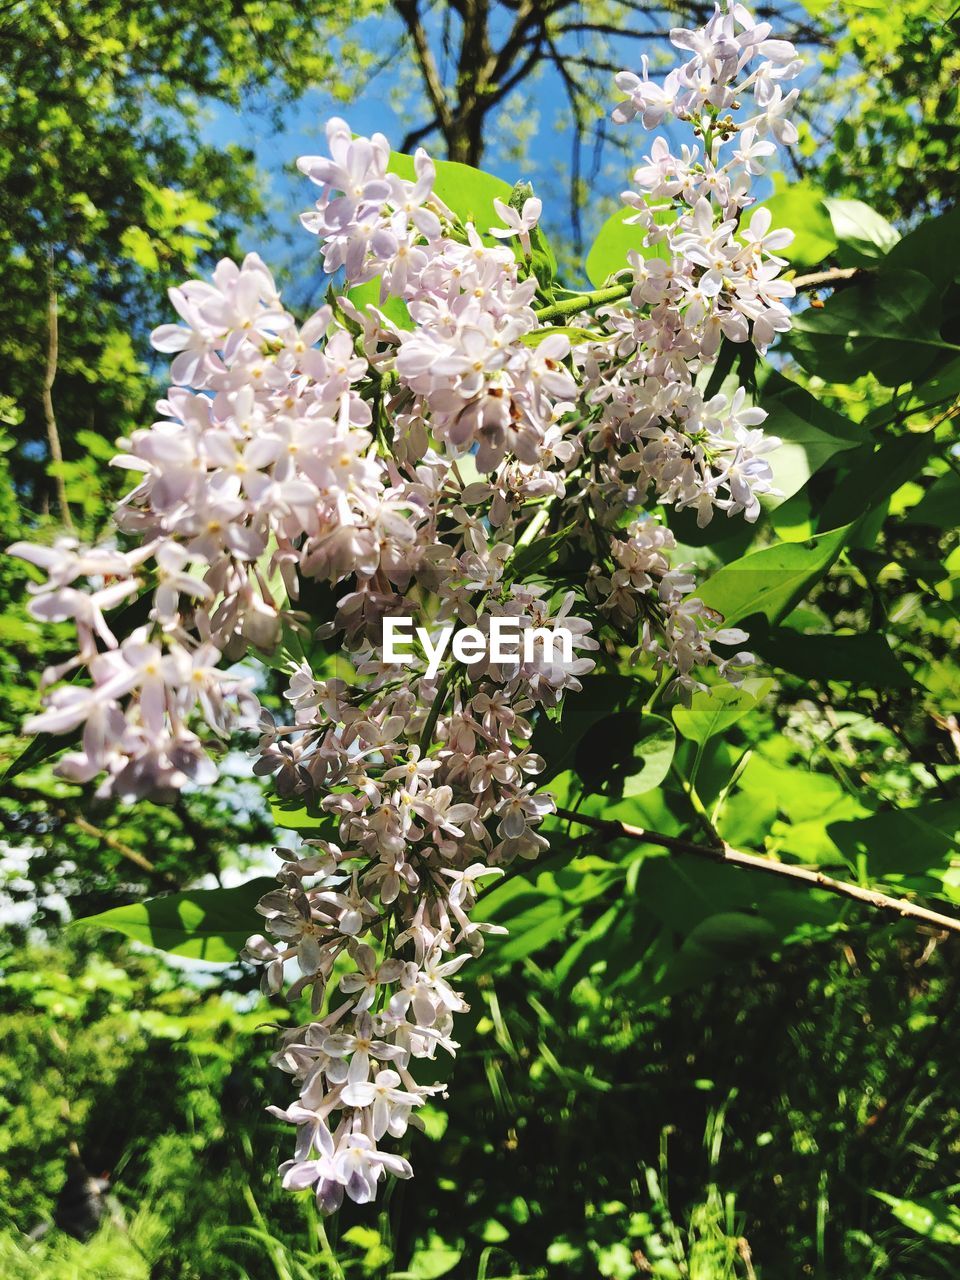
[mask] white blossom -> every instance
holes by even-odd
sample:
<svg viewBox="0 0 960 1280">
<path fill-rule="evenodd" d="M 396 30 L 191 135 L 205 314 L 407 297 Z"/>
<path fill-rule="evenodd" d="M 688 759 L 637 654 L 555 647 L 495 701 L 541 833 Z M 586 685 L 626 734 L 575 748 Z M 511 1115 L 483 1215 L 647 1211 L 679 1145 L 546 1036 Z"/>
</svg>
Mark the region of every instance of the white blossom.
<svg viewBox="0 0 960 1280">
<path fill-rule="evenodd" d="M 416 1060 L 456 1054 L 455 1018 L 467 1008 L 456 977 L 498 927 L 473 917 L 508 865 L 541 856 L 553 798 L 537 784 L 546 762 L 529 745 L 535 720 L 581 689 L 603 635 L 668 679 L 681 700 L 706 687 L 706 667 L 736 685 L 751 662 L 744 632 L 727 626 L 697 598 L 693 567 L 675 563 L 676 539 L 651 505 L 754 520 L 774 487 L 763 415 L 741 387 L 706 396 L 706 377 L 723 340 L 765 347 L 789 326 L 792 285 L 779 278 L 789 234 L 751 206 L 750 180 L 796 131 L 790 118 L 799 66 L 792 47 L 731 2 L 698 30 L 670 33 L 686 60 L 657 83 L 648 68 L 620 74 L 614 120 L 653 129 L 673 119 L 696 133 L 676 154 L 662 135 L 649 142 L 624 199 L 640 245 L 613 275 L 623 299 L 599 307 L 587 296 L 571 335 L 560 331 L 529 257 L 542 202 L 493 203 L 477 226 L 463 222 L 435 195 L 436 166 L 418 150 L 411 181 L 393 172 L 387 139 L 354 137 L 340 118 L 327 123 L 327 154 L 301 158 L 299 167 L 321 190 L 303 225 L 319 238 L 325 270 L 352 285 L 380 278 L 380 305 L 395 299 L 409 323 L 335 297 L 298 325 L 259 256 L 219 263 L 210 281 L 188 281 L 169 295 L 180 322 L 155 329 L 154 346 L 172 356 L 171 385 L 151 425 L 134 431 L 114 462 L 132 474 L 132 488 L 116 512 L 117 544 L 10 547 L 47 578 L 30 586 L 30 611 L 39 620 L 75 623 L 78 652 L 44 674 L 44 706 L 25 729 L 76 736 L 57 771 L 129 800 L 215 780 L 213 746 L 243 724 L 259 733 L 253 769 L 283 796 L 302 797 L 324 825 L 280 869 L 243 956 L 261 967 L 266 994 L 310 997 L 309 1021 L 282 1033 L 274 1062 L 294 1083 L 297 1099 L 271 1114 L 298 1130 L 293 1157 L 279 1169 L 285 1187 L 313 1190 L 322 1213 L 373 1199 L 386 1174 L 411 1177 L 410 1162 L 392 1150 L 427 1099 L 446 1087 L 416 1082 Z M 473 667 L 417 654 L 402 668 L 383 652 L 384 620 L 420 610 L 432 630 L 459 619 L 489 639 L 493 622 L 508 619 L 524 632 L 565 628 L 572 651 L 485 657 Z M 557 599 L 523 564 L 547 535 L 587 558 L 578 588 Z M 252 677 L 237 663 L 253 652 L 287 672 L 289 712 L 277 718 L 257 706 Z M 320 672 L 305 657 L 309 633 L 346 652 L 350 666 Z M 122 630 L 115 611 L 139 595 L 144 603 L 136 625 Z M 524 259 L 485 238 L 519 239 Z M 318 595 L 332 602 L 325 617 L 309 616 Z"/>
</svg>

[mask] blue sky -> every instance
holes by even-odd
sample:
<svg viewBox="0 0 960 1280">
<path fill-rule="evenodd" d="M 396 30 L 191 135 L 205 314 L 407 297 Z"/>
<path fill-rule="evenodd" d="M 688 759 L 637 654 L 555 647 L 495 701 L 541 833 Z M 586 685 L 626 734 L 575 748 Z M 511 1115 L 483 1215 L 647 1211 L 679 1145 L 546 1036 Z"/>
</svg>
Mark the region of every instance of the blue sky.
<svg viewBox="0 0 960 1280">
<path fill-rule="evenodd" d="M 426 117 L 425 105 L 416 92 L 407 94 L 408 110 L 397 110 L 396 100 L 401 91 L 402 68 L 380 72 L 348 106 L 318 86 L 285 109 L 279 130 L 272 128 L 264 113 L 253 107 L 235 110 L 217 105 L 211 112 L 205 130 L 206 139 L 217 144 L 236 143 L 252 149 L 275 207 L 274 222 L 279 232 L 294 226 L 298 209 L 307 207 L 313 198 L 311 183 L 289 168 L 298 156 L 324 150 L 323 124 L 332 115 L 345 116 L 355 133 L 383 132 L 397 148 L 407 131 Z M 523 86 L 489 131 L 484 166 L 512 183 L 521 177 L 533 181 L 548 196 L 545 219 L 553 232 L 561 235 L 570 231 L 564 183 L 570 160 L 571 134 L 563 125 L 565 103 L 558 74 L 547 67 Z M 533 119 L 539 123 L 528 163 L 519 163 L 511 153 L 515 148 L 511 119 L 519 116 L 528 125 Z M 614 200 L 627 175 L 625 167 L 608 165 L 596 185 L 597 193 Z M 400 37 L 390 21 L 383 20 L 379 37 L 390 42 Z M 440 159 L 444 154 L 441 140 L 436 135 L 423 144 Z M 631 66 L 634 56 L 628 48 L 623 49 L 623 67 Z M 611 76 L 611 105 L 617 100 Z"/>
<path fill-rule="evenodd" d="M 273 240 L 264 245 L 261 233 L 250 244 L 276 265 L 291 265 L 302 251 L 310 251 L 310 241 L 297 225 L 297 212 L 312 203 L 314 187 L 292 167 L 297 157 L 324 149 L 323 124 L 333 114 L 345 116 L 355 133 L 383 132 L 396 147 L 408 129 L 426 119 L 426 105 L 412 79 L 412 72 L 406 57 L 390 63 L 387 54 L 401 39 L 400 22 L 389 14 L 368 20 L 354 29 L 355 36 L 371 50 L 382 51 L 387 66 L 365 84 L 353 102 L 346 106 L 320 85 L 284 110 L 279 128 L 274 129 L 264 113 L 252 106 L 236 111 L 217 106 L 210 114 L 204 131 L 208 140 L 217 144 L 238 143 L 254 151 L 272 207 Z M 571 236 L 567 188 L 572 140 L 562 80 L 552 67 L 544 66 L 507 99 L 498 115 L 490 117 L 484 166 L 512 183 L 520 178 L 532 181 L 544 201 L 543 225 L 557 243 Z M 590 199 L 584 215 L 584 240 L 588 247 L 599 224 L 618 206 L 618 194 L 628 185 L 630 170 L 649 148 L 650 137 L 635 123 L 625 134 L 630 147 L 626 155 L 607 144 L 598 166 L 589 146 L 582 157 L 583 175 L 589 178 Z M 619 67 L 638 70 L 641 52 L 650 55 L 652 65 L 671 65 L 679 53 L 665 40 L 638 40 L 625 29 L 623 35 L 609 38 L 609 57 Z M 427 28 L 432 45 L 440 51 L 439 22 L 428 15 Z M 517 157 L 517 130 L 529 134 L 523 159 Z M 444 151 L 436 134 L 424 144 L 440 158 Z M 610 75 L 608 110 L 618 97 Z M 769 184 L 760 185 L 758 196 L 769 194 Z M 798 6 L 788 0 L 784 9 L 796 12 Z M 686 130 L 679 130 L 676 139 L 687 141 Z M 665 33 L 670 19 L 660 19 Z"/>
<path fill-rule="evenodd" d="M 418 92 L 402 93 L 412 74 L 406 59 L 400 59 L 371 79 L 347 107 L 319 86 L 284 111 L 280 129 L 274 131 L 262 112 L 253 107 L 235 111 L 219 106 L 212 112 L 206 130 L 207 139 L 217 143 L 236 142 L 253 150 L 272 196 L 278 204 L 275 221 L 278 229 L 292 227 L 297 209 L 311 202 L 311 184 L 288 168 L 298 156 L 324 148 L 323 123 L 333 114 L 344 115 L 356 133 L 383 132 L 396 147 L 408 129 L 424 120 L 427 107 Z M 545 218 L 555 233 L 564 234 L 570 229 L 563 183 L 569 167 L 571 135 L 563 126 L 566 106 L 561 79 L 554 69 L 544 66 L 508 100 L 489 130 L 484 166 L 512 182 L 522 177 L 534 181 L 548 197 Z M 398 20 L 388 15 L 358 24 L 355 37 L 370 49 L 388 51 L 399 44 L 401 31 Z M 627 172 L 619 163 L 598 176 L 595 186 L 598 196 L 615 199 Z M 613 38 L 614 60 L 625 68 L 638 64 L 637 41 L 626 36 Z M 519 164 L 514 156 L 517 121 L 525 128 L 537 125 L 528 163 Z M 438 21 L 426 22 L 431 43 L 440 48 Z M 442 145 L 436 135 L 424 144 L 439 157 L 443 155 Z M 406 98 L 407 111 L 395 109 L 400 94 Z M 610 76 L 610 105 L 618 97 Z"/>
</svg>

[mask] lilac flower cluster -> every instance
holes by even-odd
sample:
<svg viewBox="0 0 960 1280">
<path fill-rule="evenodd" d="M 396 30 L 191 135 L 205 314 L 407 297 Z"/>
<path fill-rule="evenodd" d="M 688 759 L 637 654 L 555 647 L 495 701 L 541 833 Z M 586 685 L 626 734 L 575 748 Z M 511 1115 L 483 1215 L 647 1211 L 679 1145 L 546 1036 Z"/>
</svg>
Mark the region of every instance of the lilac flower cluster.
<svg viewBox="0 0 960 1280">
<path fill-rule="evenodd" d="M 200 724 L 223 740 L 239 722 L 260 728 L 255 771 L 310 808 L 322 826 L 280 869 L 277 888 L 260 901 L 264 933 L 250 938 L 244 956 L 262 967 L 264 991 L 309 997 L 311 1019 L 283 1035 L 275 1061 L 297 1086 L 297 1101 L 273 1112 L 298 1129 L 294 1155 L 280 1170 L 288 1188 L 314 1188 L 322 1211 L 373 1199 L 383 1175 L 411 1176 L 408 1160 L 383 1148 L 415 1122 L 417 1109 L 445 1086 L 417 1084 L 413 1061 L 456 1052 L 453 1016 L 467 1007 L 450 980 L 496 928 L 472 918 L 478 894 L 517 859 L 535 859 L 548 843 L 537 828 L 554 803 L 536 784 L 545 762 L 530 748 L 533 725 L 593 668 L 599 627 L 667 675 L 681 699 L 702 688 L 705 665 L 738 683 L 750 655 L 713 653 L 746 640 L 699 603 L 689 568 L 672 564 L 673 534 L 644 508 L 653 503 L 757 519 L 760 496 L 773 491 L 763 417 L 741 390 L 707 397 L 701 387 L 723 337 L 762 349 L 790 323 L 777 251 L 790 239 L 760 210 L 744 225 L 750 181 L 779 142 L 794 139 L 782 87 L 799 69 L 792 48 L 732 3 L 698 32 L 673 31 L 672 43 L 692 56 L 661 85 L 624 72 L 615 119 L 654 127 L 670 115 L 691 125 L 699 141 L 676 157 L 658 137 L 625 196 L 642 245 L 607 284 L 622 284 L 623 301 L 601 306 L 585 293 L 581 315 L 556 306 L 532 269 L 531 242 L 542 209 L 527 192 L 489 212 L 503 225 L 466 224 L 435 194 L 435 164 L 418 150 L 411 181 L 392 172 L 385 138 L 354 138 L 341 119 L 327 125 L 328 156 L 304 157 L 299 166 L 322 190 L 303 224 L 319 238 L 326 271 L 343 273 L 346 289 L 298 325 L 256 254 L 170 292 L 181 322 L 154 331 L 154 346 L 172 355 L 171 386 L 152 427 L 135 432 L 116 461 L 140 477 L 116 513 L 122 544 L 12 548 L 49 575 L 33 592 L 36 617 L 77 623 L 78 655 L 46 675 L 46 704 L 27 731 L 81 734 L 59 771 L 127 799 L 212 780 L 216 771 Z M 458 619 L 484 630 L 499 616 L 522 628 L 565 627 L 574 638 L 574 654 L 446 665 L 437 673 L 384 660 L 383 619 L 412 613 L 437 627 Z M 581 589 L 557 595 L 524 568 L 539 536 L 551 525 L 589 557 Z M 239 659 L 257 650 L 288 671 L 288 723 L 260 709 Z M 315 633 L 346 653 L 339 675 L 305 660 Z M 311 618 L 298 607 L 309 582 L 332 588 L 331 617 Z M 126 638 L 104 614 L 147 592 L 146 609 Z M 381 306 L 356 307 L 346 291 L 379 280 Z M 387 299 L 401 302 L 410 327 L 388 319 Z M 757 110 L 744 122 L 733 118 L 747 90 Z"/>
</svg>

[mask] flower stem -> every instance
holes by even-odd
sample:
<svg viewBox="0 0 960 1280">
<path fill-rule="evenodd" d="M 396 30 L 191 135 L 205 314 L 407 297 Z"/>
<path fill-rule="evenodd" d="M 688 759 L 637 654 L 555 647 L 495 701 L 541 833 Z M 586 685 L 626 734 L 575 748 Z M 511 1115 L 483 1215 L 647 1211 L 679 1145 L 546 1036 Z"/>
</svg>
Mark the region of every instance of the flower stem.
<svg viewBox="0 0 960 1280">
<path fill-rule="evenodd" d="M 549 521 L 551 502 L 547 501 L 536 513 L 516 543 L 516 551 L 524 548 L 532 543 Z"/>
<path fill-rule="evenodd" d="M 317 1217 L 316 1229 L 322 1257 L 328 1269 L 328 1274 L 335 1280 L 345 1280 L 345 1274 L 332 1248 L 323 1223 L 322 1218 Z"/>
<path fill-rule="evenodd" d="M 431 745 L 435 728 L 447 694 L 454 667 L 452 663 L 445 669 L 429 712 L 420 737 L 419 744 L 421 754 L 425 756 L 428 752 Z"/>
<path fill-rule="evenodd" d="M 700 743 L 690 778 L 685 777 L 677 768 L 675 764 L 671 763 L 670 770 L 677 780 L 693 811 L 699 823 L 713 846 L 718 847 L 723 846 L 723 841 L 713 824 L 706 808 L 695 789 L 695 781 L 703 755 L 703 744 Z"/>
<path fill-rule="evenodd" d="M 632 288 L 632 284 L 618 284 L 579 295 L 572 298 L 567 298 L 536 311 L 537 318 L 541 324 L 577 315 L 586 310 L 603 303 L 618 301 L 628 296 Z"/>
</svg>

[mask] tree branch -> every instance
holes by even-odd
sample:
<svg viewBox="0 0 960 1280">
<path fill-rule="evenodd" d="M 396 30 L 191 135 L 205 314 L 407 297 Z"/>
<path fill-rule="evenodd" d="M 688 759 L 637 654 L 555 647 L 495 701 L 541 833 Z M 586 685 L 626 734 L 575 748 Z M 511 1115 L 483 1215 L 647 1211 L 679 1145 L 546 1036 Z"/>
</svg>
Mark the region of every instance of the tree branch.
<svg viewBox="0 0 960 1280">
<path fill-rule="evenodd" d="M 401 152 L 408 153 L 416 146 L 436 130 L 441 127 L 438 119 L 434 116 L 430 121 L 408 132 L 401 141 L 399 148 Z"/>
<path fill-rule="evenodd" d="M 540 20 L 538 6 L 531 0 L 524 0 L 519 6 L 512 28 L 500 50 L 495 54 L 490 66 L 486 69 L 488 81 L 497 85 L 513 64 L 520 50 L 525 46 L 530 34 L 530 28 L 539 26 Z"/>
<path fill-rule="evenodd" d="M 789 864 L 761 855 L 735 849 L 724 841 L 719 846 L 707 846 L 679 837 L 674 837 L 621 822 L 597 819 L 570 810 L 558 809 L 556 815 L 570 822 L 614 836 L 626 837 L 667 849 L 671 852 L 696 856 L 713 862 L 726 864 L 777 876 L 868 905 L 878 910 L 921 922 L 947 932 L 960 933 L 960 919 L 931 910 L 904 899 L 892 897 L 875 890 L 836 879 L 819 870 L 798 864 Z"/>
<path fill-rule="evenodd" d="M 504 80 L 499 81 L 496 90 L 491 89 L 488 93 L 485 100 L 485 107 L 488 111 L 510 93 L 514 87 L 522 81 L 534 68 L 542 58 L 542 47 L 539 38 L 535 38 L 526 58 L 514 72 Z"/>
<path fill-rule="evenodd" d="M 581 215 L 580 156 L 585 127 L 584 115 L 581 102 L 581 90 L 568 68 L 555 43 L 544 24 L 542 28 L 543 37 L 551 59 L 564 85 L 574 124 L 572 146 L 571 171 L 569 193 L 574 252 L 579 258 L 583 251 Z"/>
<path fill-rule="evenodd" d="M 566 66 L 571 67 L 580 67 L 587 70 L 603 72 L 604 74 L 615 75 L 622 69 L 618 63 L 605 61 L 585 55 L 574 56 L 570 55 L 561 55 Z"/>
<path fill-rule="evenodd" d="M 663 40 L 666 33 L 659 27 L 643 30 L 631 30 L 613 24 L 585 22 L 569 22 L 555 28 L 552 33 L 555 37 L 571 33 L 608 34 L 624 38 L 647 40 Z"/>
<path fill-rule="evenodd" d="M 436 118 L 445 134 L 451 129 L 453 121 L 442 82 L 420 18 L 417 0 L 395 0 L 394 7 L 404 22 L 413 42 L 417 62 L 420 68 L 429 99 L 436 114 Z"/>
<path fill-rule="evenodd" d="M 484 101 L 489 84 L 490 70 L 496 62 L 489 43 L 489 0 L 464 0 L 462 19 L 462 33 L 457 63 L 456 87 L 457 104 L 452 123 L 452 135 L 448 140 L 448 150 L 451 158 L 474 166 L 480 163 L 484 147 L 484 124 L 488 107 Z"/>
</svg>

